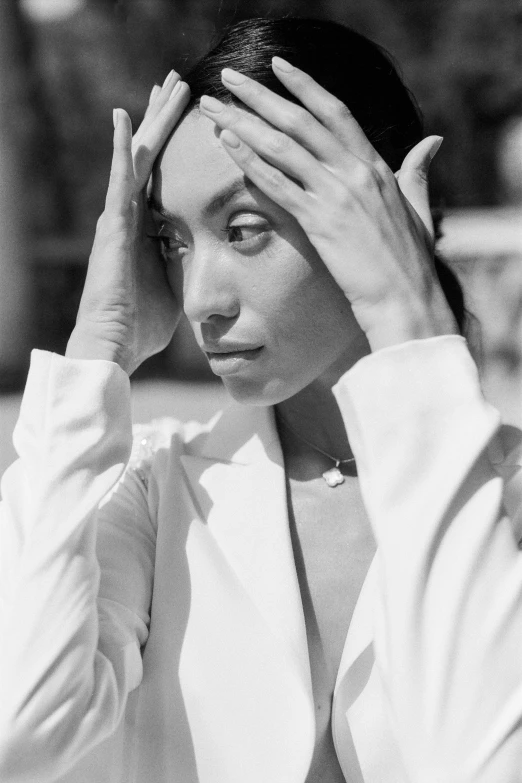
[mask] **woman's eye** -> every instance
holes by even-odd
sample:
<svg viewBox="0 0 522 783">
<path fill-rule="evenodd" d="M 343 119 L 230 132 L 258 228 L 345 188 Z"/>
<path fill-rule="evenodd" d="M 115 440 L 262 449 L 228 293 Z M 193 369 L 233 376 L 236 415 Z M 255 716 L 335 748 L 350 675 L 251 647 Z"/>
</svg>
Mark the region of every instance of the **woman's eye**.
<svg viewBox="0 0 522 783">
<path fill-rule="evenodd" d="M 170 253 L 175 252 L 179 250 L 185 246 L 183 242 L 173 237 L 168 236 L 164 235 L 159 235 L 158 238 L 162 246 L 165 251 Z"/>
<path fill-rule="evenodd" d="M 164 257 L 169 259 L 180 254 L 180 252 L 187 247 L 185 242 L 179 237 L 175 235 L 171 235 L 162 232 L 165 230 L 162 226 L 159 231 L 154 237 L 159 241 L 162 254 Z"/>
<path fill-rule="evenodd" d="M 232 243 L 242 244 L 251 247 L 265 240 L 270 227 L 266 221 L 259 221 L 253 222 L 241 222 L 230 224 L 225 231 L 229 242 Z"/>
</svg>

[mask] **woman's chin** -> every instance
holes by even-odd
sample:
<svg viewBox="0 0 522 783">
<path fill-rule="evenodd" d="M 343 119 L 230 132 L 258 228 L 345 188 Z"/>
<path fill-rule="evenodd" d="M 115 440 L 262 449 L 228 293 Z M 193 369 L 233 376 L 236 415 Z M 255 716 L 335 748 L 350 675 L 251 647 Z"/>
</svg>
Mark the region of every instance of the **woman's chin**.
<svg viewBox="0 0 522 783">
<path fill-rule="evenodd" d="M 228 392 L 235 401 L 241 404 L 256 406 L 271 406 L 279 403 L 295 394 L 296 390 L 288 388 L 290 386 L 280 379 L 272 379 L 263 381 L 260 379 L 255 379 L 238 375 L 236 376 L 229 376 L 222 378 L 223 383 Z"/>
</svg>

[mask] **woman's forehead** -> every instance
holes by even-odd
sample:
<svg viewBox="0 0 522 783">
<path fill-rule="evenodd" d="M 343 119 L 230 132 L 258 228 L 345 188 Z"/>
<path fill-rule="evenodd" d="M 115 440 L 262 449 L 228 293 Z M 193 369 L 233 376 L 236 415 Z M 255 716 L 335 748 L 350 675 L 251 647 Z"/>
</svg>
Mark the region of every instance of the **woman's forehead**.
<svg viewBox="0 0 522 783">
<path fill-rule="evenodd" d="M 215 132 L 215 124 L 195 109 L 185 117 L 175 130 L 162 153 L 155 171 L 153 186 L 154 200 L 162 205 L 166 211 L 180 214 L 188 208 L 202 208 L 222 192 L 244 178 L 241 170 L 234 162 L 223 148 Z"/>
</svg>

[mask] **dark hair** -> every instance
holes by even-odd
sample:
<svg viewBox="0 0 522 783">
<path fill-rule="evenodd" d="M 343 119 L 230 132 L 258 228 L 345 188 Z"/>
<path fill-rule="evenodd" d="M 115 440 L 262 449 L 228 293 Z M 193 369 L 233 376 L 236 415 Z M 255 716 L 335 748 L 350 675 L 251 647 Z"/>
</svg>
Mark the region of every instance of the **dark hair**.
<svg viewBox="0 0 522 783">
<path fill-rule="evenodd" d="M 190 84 L 192 96 L 187 111 L 193 109 L 202 95 L 207 94 L 229 103 L 237 100 L 221 83 L 221 69 L 231 66 L 295 103 L 300 102 L 287 91 L 273 73 L 271 63 L 273 55 L 281 56 L 307 73 L 348 107 L 377 151 L 394 172 L 400 169 L 405 156 L 424 136 L 423 119 L 415 99 L 403 82 L 389 54 L 381 47 L 355 31 L 332 21 L 289 18 L 273 19 L 255 18 L 242 21 L 227 29 L 221 39 L 183 78 Z M 462 289 L 456 275 L 437 255 L 435 261 L 436 271 L 448 302 L 462 334 L 466 327 L 466 313 Z"/>
</svg>

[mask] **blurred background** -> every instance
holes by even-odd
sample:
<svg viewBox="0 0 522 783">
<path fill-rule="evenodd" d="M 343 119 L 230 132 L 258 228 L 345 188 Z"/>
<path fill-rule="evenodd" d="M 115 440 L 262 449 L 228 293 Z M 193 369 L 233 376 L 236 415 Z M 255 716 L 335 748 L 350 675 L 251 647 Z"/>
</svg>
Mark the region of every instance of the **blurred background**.
<svg viewBox="0 0 522 783">
<path fill-rule="evenodd" d="M 469 309 L 474 313 L 473 342 L 486 393 L 509 422 L 522 422 L 522 0 L 0 0 L 0 471 L 14 458 L 10 440 L 28 367 L 30 349 L 35 347 L 63 353 L 74 322 L 97 218 L 102 210 L 111 156 L 113 107 L 124 106 L 137 125 L 143 114 L 152 84 L 161 83 L 171 66 L 183 72 L 210 47 L 227 24 L 246 17 L 291 15 L 328 18 L 350 25 L 385 46 L 400 63 L 406 82 L 416 95 L 426 119 L 427 131 L 445 136 L 430 175 L 434 201 L 446 214 L 442 250 L 465 284 Z M 133 377 L 134 416 L 137 422 L 168 414 L 185 417 L 209 415 L 223 403 L 224 392 L 209 376 L 205 360 L 196 351 L 187 327 L 182 327 L 167 350 L 145 363 Z"/>
</svg>

